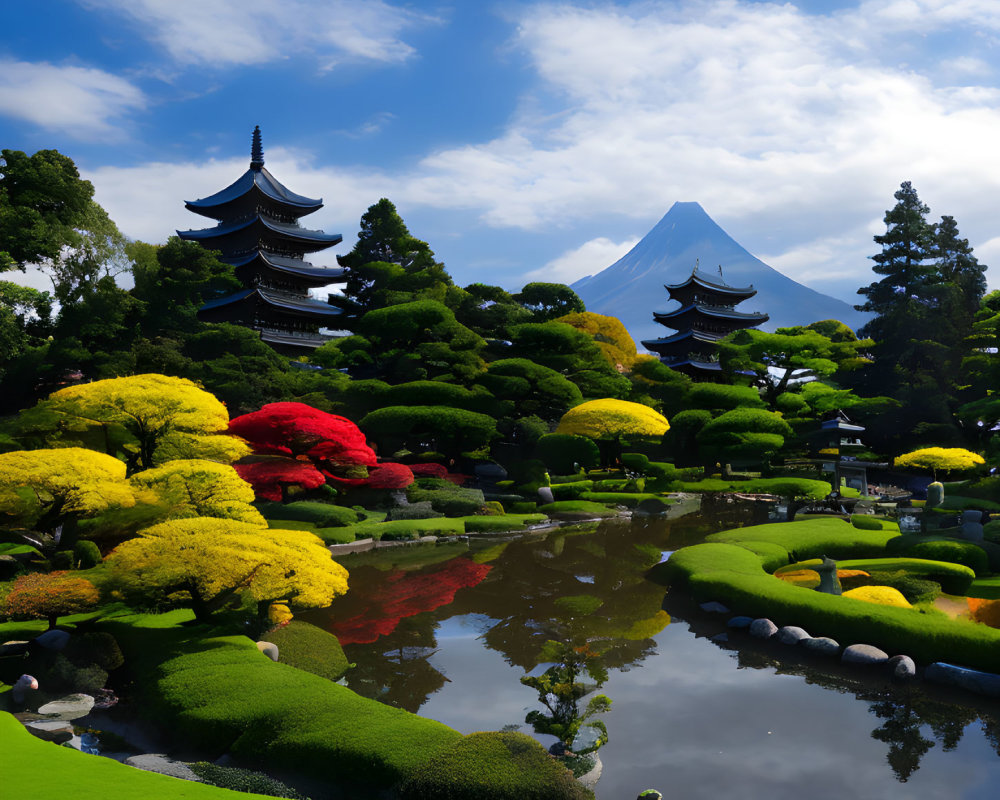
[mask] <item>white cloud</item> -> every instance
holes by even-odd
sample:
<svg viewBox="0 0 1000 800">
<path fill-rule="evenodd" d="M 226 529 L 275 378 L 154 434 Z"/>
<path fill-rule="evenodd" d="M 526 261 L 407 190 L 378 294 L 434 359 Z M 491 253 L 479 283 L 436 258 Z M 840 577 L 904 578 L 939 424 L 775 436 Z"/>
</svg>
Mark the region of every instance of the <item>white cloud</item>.
<svg viewBox="0 0 1000 800">
<path fill-rule="evenodd" d="M 161 0 L 77 0 L 86 7 L 104 9 L 131 18 L 140 25 L 146 37 L 161 44 L 177 63 L 191 65 L 205 64 L 218 66 L 262 64 L 306 53 L 315 54 L 324 70 L 346 61 L 402 62 L 414 54 L 414 48 L 400 39 L 400 35 L 409 28 L 434 22 L 433 17 L 379 0 L 281 0 Z"/>
<path fill-rule="evenodd" d="M 117 138 L 119 133 L 115 125 L 129 112 L 146 106 L 146 98 L 140 90 L 125 79 L 98 69 L 76 66 L 59 66 L 43 62 L 35 63 L 0 59 L 0 114 L 22 119 L 46 129 L 58 130 L 80 139 Z"/>
<path fill-rule="evenodd" d="M 598 237 L 564 253 L 538 269 L 527 273 L 521 278 L 522 283 L 536 281 L 562 283 L 572 283 L 581 278 L 598 273 L 618 260 L 636 245 L 639 240 L 635 238 L 617 243 L 605 237 Z"/>
</svg>

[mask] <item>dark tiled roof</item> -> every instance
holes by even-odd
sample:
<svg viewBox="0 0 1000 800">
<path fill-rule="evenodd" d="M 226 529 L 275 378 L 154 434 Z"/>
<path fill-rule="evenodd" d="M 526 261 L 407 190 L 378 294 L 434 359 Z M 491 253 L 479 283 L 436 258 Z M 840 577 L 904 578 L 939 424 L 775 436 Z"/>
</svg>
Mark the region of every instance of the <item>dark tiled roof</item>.
<svg viewBox="0 0 1000 800">
<path fill-rule="evenodd" d="M 186 207 L 197 213 L 233 202 L 251 192 L 255 187 L 263 194 L 279 203 L 299 209 L 317 210 L 323 206 L 322 200 L 310 198 L 291 192 L 264 167 L 258 170 L 249 169 L 231 185 L 208 197 L 186 202 Z"/>
</svg>

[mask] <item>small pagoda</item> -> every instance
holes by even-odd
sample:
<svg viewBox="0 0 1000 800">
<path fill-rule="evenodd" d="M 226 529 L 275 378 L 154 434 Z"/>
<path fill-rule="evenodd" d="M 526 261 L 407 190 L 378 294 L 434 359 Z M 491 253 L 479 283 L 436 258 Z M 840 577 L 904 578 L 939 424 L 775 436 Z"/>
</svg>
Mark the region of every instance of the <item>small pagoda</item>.
<svg viewBox="0 0 1000 800">
<path fill-rule="evenodd" d="M 699 381 L 709 381 L 721 379 L 721 368 L 718 357 L 718 341 L 733 331 L 757 327 L 770 319 L 765 313 L 743 313 L 735 310 L 736 305 L 756 294 L 756 290 L 751 286 L 741 288 L 730 286 L 724 282 L 720 265 L 718 278 L 708 278 L 700 271 L 697 262 L 691 274 L 683 283 L 665 286 L 672 300 L 681 304 L 674 310 L 666 313 L 654 312 L 655 321 L 678 332 L 673 335 L 654 340 L 642 341 L 642 345 L 659 356 L 662 363 Z"/>
<path fill-rule="evenodd" d="M 214 227 L 177 232 L 182 239 L 196 241 L 208 249 L 220 251 L 222 260 L 231 265 L 243 288 L 232 294 L 206 303 L 198 310 L 198 318 L 207 322 L 226 322 L 244 325 L 260 332 L 261 338 L 282 352 L 297 355 L 321 345 L 331 337 L 320 332 L 321 328 L 337 328 L 342 311 L 324 301 L 310 297 L 309 289 L 346 281 L 346 269 L 316 266 L 304 260 L 306 254 L 320 251 L 340 243 L 343 236 L 305 228 L 298 223 L 301 218 L 322 208 L 322 201 L 292 193 L 265 168 L 260 130 L 258 125 L 253 131 L 250 168 L 230 186 L 211 196 L 185 203 L 187 210 L 218 221 Z"/>
</svg>

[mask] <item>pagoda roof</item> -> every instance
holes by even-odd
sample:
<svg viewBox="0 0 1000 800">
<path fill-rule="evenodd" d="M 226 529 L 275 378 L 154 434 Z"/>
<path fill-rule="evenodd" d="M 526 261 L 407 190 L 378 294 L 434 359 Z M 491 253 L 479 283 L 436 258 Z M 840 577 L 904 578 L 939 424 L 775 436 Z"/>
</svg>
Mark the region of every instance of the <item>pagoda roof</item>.
<svg viewBox="0 0 1000 800">
<path fill-rule="evenodd" d="M 685 281 L 675 284 L 665 284 L 665 288 L 669 291 L 682 289 L 692 285 L 697 285 L 710 290 L 734 296 L 740 296 L 748 298 L 756 294 L 757 290 L 751 285 L 746 287 L 733 287 L 723 282 L 706 279 L 696 268 Z"/>
<path fill-rule="evenodd" d="M 766 313 L 754 312 L 746 313 L 724 308 L 695 303 L 691 303 L 673 311 L 664 313 L 654 311 L 654 317 L 656 321 L 665 323 L 669 320 L 675 320 L 682 316 L 686 316 L 692 313 L 712 318 L 730 320 L 742 322 L 751 322 L 756 325 L 767 321 L 769 317 Z"/>
<path fill-rule="evenodd" d="M 225 307 L 237 303 L 257 300 L 276 309 L 294 314 L 316 317 L 335 318 L 341 316 L 342 312 L 339 308 L 311 298 L 287 294 L 257 287 L 242 290 L 218 299 L 207 302 L 199 309 L 199 313 Z"/>
<path fill-rule="evenodd" d="M 263 341 L 273 345 L 282 345 L 292 347 L 317 348 L 331 340 L 334 336 L 317 333 L 289 332 L 269 329 L 260 329 L 260 336 Z"/>
<path fill-rule="evenodd" d="M 243 231 L 256 225 L 290 240 L 297 244 L 317 249 L 322 249 L 340 243 L 343 238 L 341 234 L 328 234 L 322 231 L 307 229 L 295 224 L 279 222 L 258 214 L 246 219 L 230 222 L 223 222 L 211 228 L 177 231 L 178 235 L 183 239 L 197 241 L 210 244 L 213 240 Z"/>
<path fill-rule="evenodd" d="M 717 372 L 722 372 L 722 367 L 719 362 L 709 361 L 702 361 L 694 359 L 685 359 L 685 360 L 668 364 L 669 367 L 676 370 L 686 367 L 690 369 L 698 371 Z"/>
<path fill-rule="evenodd" d="M 708 344 L 716 344 L 724 335 L 710 332 L 692 330 L 682 331 L 674 335 L 653 340 L 644 340 L 640 343 L 648 349 L 654 349 L 654 347 L 671 345 L 680 343 L 691 340 Z"/>
<path fill-rule="evenodd" d="M 232 184 L 220 191 L 208 197 L 186 202 L 185 206 L 189 210 L 207 217 L 218 218 L 221 214 L 220 209 L 250 195 L 255 190 L 264 196 L 287 208 L 291 213 L 301 215 L 315 211 L 323 207 L 322 199 L 309 198 L 290 191 L 265 168 L 256 169 L 250 168 Z"/>
<path fill-rule="evenodd" d="M 227 260 L 236 269 L 247 266 L 258 259 L 269 268 L 275 271 L 306 279 L 306 282 L 319 286 L 327 284 L 340 282 L 346 279 L 347 269 L 340 267 L 327 267 L 317 266 L 299 259 L 279 255 L 262 250 L 247 255 L 243 257 Z"/>
</svg>

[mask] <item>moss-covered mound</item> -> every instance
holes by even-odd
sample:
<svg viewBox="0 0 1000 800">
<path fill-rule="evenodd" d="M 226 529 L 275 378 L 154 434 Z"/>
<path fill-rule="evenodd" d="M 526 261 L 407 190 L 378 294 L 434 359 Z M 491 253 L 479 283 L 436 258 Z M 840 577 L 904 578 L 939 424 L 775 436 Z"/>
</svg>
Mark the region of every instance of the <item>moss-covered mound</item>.
<svg viewBox="0 0 1000 800">
<path fill-rule="evenodd" d="M 388 789 L 462 738 L 459 733 L 443 724 L 361 697 L 341 685 L 264 657 L 251 640 L 241 636 L 214 636 L 203 626 L 182 626 L 192 618 L 188 612 L 172 612 L 163 616 L 141 615 L 103 622 L 120 642 L 143 696 L 142 711 L 191 747 L 198 748 L 214 758 L 225 752 L 264 768 L 288 770 L 328 780 L 332 775 L 365 788 L 361 791 Z"/>
<path fill-rule="evenodd" d="M 416 771 L 401 787 L 401 800 L 586 800 L 594 795 L 578 783 L 570 772 L 553 759 L 537 741 L 522 733 L 483 732 L 469 735 Z"/>
<path fill-rule="evenodd" d="M 298 620 L 293 619 L 286 625 L 267 634 L 264 638 L 277 646 L 279 651 L 279 660 L 296 668 L 332 680 L 337 680 L 344 675 L 350 665 L 336 636 L 314 625 Z"/>
<path fill-rule="evenodd" d="M 872 643 L 892 653 L 907 653 L 922 663 L 943 659 L 977 669 L 1000 672 L 1000 630 L 962 620 L 952 620 L 911 609 L 878 605 L 846 597 L 829 595 L 797 587 L 768 574 L 761 563 L 766 558 L 747 548 L 759 541 L 783 547 L 801 560 L 825 555 L 839 558 L 862 551 L 876 557 L 893 534 L 886 531 L 862 531 L 837 519 L 825 519 L 745 528 L 713 535 L 708 542 L 680 549 L 665 563 L 654 568 L 649 575 L 666 584 L 689 590 L 698 601 L 717 600 L 741 614 L 770 617 L 777 625 L 798 625 L 817 635 L 830 636 L 846 643 L 859 642 Z M 870 569 L 877 560 L 878 569 L 919 570 L 920 559 L 873 559 L 838 561 L 846 569 Z M 961 565 L 925 561 L 934 575 L 970 581 L 973 571 Z"/>
</svg>

